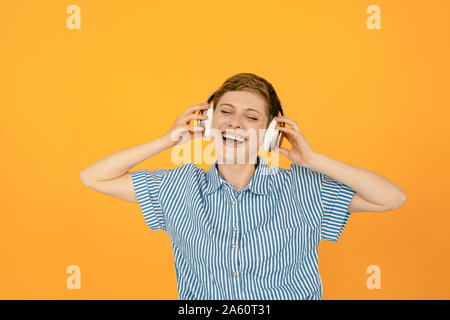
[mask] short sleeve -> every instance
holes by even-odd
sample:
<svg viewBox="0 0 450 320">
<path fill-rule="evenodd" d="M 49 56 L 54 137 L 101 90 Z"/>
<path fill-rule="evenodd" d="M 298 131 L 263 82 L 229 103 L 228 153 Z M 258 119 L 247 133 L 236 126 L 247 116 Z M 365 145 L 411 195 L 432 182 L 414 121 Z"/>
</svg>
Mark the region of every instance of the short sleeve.
<svg viewBox="0 0 450 320">
<path fill-rule="evenodd" d="M 347 223 L 350 213 L 348 210 L 349 205 L 355 191 L 348 186 L 324 174 L 320 174 L 321 180 L 321 204 L 323 211 L 323 215 L 321 227 L 321 240 L 328 240 L 336 243 Z"/>
<path fill-rule="evenodd" d="M 161 204 L 160 198 L 162 182 L 164 177 L 169 171 L 171 169 L 160 169 L 150 170 L 145 169 L 141 170 L 135 171 L 131 174 L 133 185 L 139 205 L 144 216 L 146 224 L 154 231 L 162 229 L 162 230 L 166 230 L 166 225 Z"/>
<path fill-rule="evenodd" d="M 314 228 L 320 230 L 317 241 L 328 240 L 336 243 L 347 223 L 350 214 L 348 207 L 355 192 L 352 188 L 326 175 L 299 165 L 292 164 L 290 169 L 293 175 L 294 188 L 293 191 L 299 202 L 305 221 Z"/>
</svg>

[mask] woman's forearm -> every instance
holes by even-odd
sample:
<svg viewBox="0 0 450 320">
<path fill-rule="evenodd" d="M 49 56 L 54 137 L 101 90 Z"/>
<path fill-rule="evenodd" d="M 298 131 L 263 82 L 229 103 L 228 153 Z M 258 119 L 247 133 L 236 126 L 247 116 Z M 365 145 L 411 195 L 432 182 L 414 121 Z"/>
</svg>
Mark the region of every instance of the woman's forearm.
<svg viewBox="0 0 450 320">
<path fill-rule="evenodd" d="M 141 162 L 171 147 L 172 145 L 165 135 L 164 136 L 147 143 L 116 152 L 105 157 L 94 163 L 79 173 L 80 179 L 85 183 L 89 183 L 89 181 L 104 181 L 113 179 L 123 175 L 130 169 Z"/>
<path fill-rule="evenodd" d="M 351 187 L 357 193 L 366 200 L 379 205 L 388 205 L 396 208 L 406 201 L 407 197 L 406 194 L 402 188 L 385 177 L 377 173 L 345 163 L 339 161 L 326 156 L 322 154 L 316 153 L 308 167 L 313 170 L 329 176 Z"/>
</svg>

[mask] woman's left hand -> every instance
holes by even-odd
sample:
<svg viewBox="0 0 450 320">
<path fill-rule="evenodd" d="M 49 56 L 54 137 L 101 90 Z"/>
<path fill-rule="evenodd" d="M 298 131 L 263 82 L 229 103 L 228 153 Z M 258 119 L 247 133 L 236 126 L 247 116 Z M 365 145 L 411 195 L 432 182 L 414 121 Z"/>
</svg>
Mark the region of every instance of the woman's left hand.
<svg viewBox="0 0 450 320">
<path fill-rule="evenodd" d="M 274 152 L 278 152 L 284 155 L 294 162 L 294 164 L 300 165 L 309 168 L 310 163 L 317 153 L 310 147 L 300 130 L 298 125 L 295 121 L 290 119 L 283 116 L 278 116 L 275 118 L 277 122 L 283 122 L 290 125 L 293 128 L 282 127 L 277 123 L 276 129 L 281 131 L 285 136 L 292 146 L 289 150 L 283 147 L 279 148 L 275 148 Z"/>
</svg>

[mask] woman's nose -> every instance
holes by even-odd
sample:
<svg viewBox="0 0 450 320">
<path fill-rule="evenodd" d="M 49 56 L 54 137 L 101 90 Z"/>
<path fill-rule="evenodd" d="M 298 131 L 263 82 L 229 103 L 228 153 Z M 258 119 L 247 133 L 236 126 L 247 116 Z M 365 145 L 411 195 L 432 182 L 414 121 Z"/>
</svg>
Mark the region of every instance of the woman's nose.
<svg viewBox="0 0 450 320">
<path fill-rule="evenodd" d="M 241 123 L 241 117 L 238 115 L 233 115 L 230 121 L 231 126 L 234 128 L 243 128 L 242 124 Z"/>
</svg>

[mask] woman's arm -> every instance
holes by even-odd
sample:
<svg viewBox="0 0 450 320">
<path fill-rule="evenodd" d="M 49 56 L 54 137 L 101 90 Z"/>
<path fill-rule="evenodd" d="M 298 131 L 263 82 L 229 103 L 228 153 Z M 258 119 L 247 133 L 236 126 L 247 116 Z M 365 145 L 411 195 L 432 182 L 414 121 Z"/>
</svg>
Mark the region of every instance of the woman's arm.
<svg viewBox="0 0 450 320">
<path fill-rule="evenodd" d="M 349 207 L 349 211 L 373 211 L 378 208 L 372 208 L 371 203 L 385 208 L 387 210 L 394 210 L 400 208 L 407 200 L 407 196 L 401 187 L 392 182 L 385 177 L 377 173 L 332 159 L 322 154 L 315 153 L 307 166 L 310 169 L 326 175 L 352 188 L 355 192 L 354 197 L 358 195 L 370 202 L 366 205 L 368 210 L 364 210 L 364 204 L 359 198 L 351 202 Z"/>
<path fill-rule="evenodd" d="M 79 177 L 83 184 L 92 190 L 123 200 L 135 203 L 139 203 L 133 187 L 132 178 L 132 172 L 128 172 L 128 170 L 145 159 L 149 158 L 166 149 L 169 145 L 165 138 L 161 137 L 151 142 L 124 150 L 116 152 L 96 162 L 84 170 L 80 172 Z"/>
<path fill-rule="evenodd" d="M 118 151 L 99 160 L 80 172 L 80 178 L 83 183 L 88 186 L 93 182 L 98 181 L 108 181 L 119 177 L 123 175 L 136 165 L 145 160 L 169 148 L 170 144 L 165 135 L 150 142 L 123 150 Z"/>
<path fill-rule="evenodd" d="M 119 151 L 107 156 L 91 165 L 87 168 L 80 172 L 80 179 L 86 184 L 93 181 L 107 181 L 122 176 L 130 169 L 141 162 L 179 143 L 184 143 L 194 136 L 195 133 L 201 131 L 202 127 L 194 127 L 188 124 L 191 120 L 196 119 L 204 120 L 208 116 L 196 114 L 193 112 L 204 109 L 209 107 L 208 103 L 202 103 L 202 104 L 191 106 L 177 118 L 171 128 L 161 137 L 153 141 L 144 144 Z"/>
<path fill-rule="evenodd" d="M 362 211 L 384 211 L 397 209 L 403 205 L 407 200 L 407 196 L 402 188 L 381 175 L 371 171 L 337 161 L 319 153 L 315 152 L 307 142 L 298 125 L 294 120 L 282 116 L 278 116 L 276 121 L 288 124 L 293 128 L 277 126 L 276 128 L 285 134 L 292 147 L 291 149 L 279 148 L 274 150 L 280 153 L 291 159 L 295 164 L 303 166 L 326 175 L 352 188 L 355 192 L 349 207 L 349 212 Z"/>
</svg>

